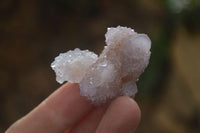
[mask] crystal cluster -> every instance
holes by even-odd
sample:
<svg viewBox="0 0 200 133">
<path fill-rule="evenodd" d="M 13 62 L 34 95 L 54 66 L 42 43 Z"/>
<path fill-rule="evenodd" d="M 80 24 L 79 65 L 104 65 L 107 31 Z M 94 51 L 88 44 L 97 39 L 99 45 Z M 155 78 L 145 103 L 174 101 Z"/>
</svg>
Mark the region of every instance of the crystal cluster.
<svg viewBox="0 0 200 133">
<path fill-rule="evenodd" d="M 140 34 L 136 33 L 133 29 L 119 26 L 115 28 L 108 28 L 106 35 L 105 33 L 106 41 L 107 45 L 102 52 L 99 57 L 94 53 L 87 50 L 82 51 L 78 49 L 64 53 L 60 54 L 51 65 L 51 66 L 56 73 L 56 78 L 59 83 L 61 83 L 65 81 L 69 81 L 75 83 L 79 83 L 81 96 L 84 96 L 94 104 L 97 105 L 104 103 L 117 97 L 123 95 L 127 96 L 131 96 L 135 94 L 137 90 L 136 82 L 147 66 L 149 62 L 150 54 L 151 41 L 146 34 Z"/>
<path fill-rule="evenodd" d="M 65 53 L 61 53 L 60 55 L 56 57 L 54 62 L 51 65 L 52 69 L 54 70 L 56 74 L 56 78 L 57 82 L 62 83 L 65 81 L 73 82 L 75 83 L 79 83 L 82 79 L 88 69 L 91 65 L 95 63 L 98 58 L 98 56 L 94 53 L 87 50 L 81 50 L 77 48 L 73 51 L 71 51 L 71 50 Z"/>
</svg>

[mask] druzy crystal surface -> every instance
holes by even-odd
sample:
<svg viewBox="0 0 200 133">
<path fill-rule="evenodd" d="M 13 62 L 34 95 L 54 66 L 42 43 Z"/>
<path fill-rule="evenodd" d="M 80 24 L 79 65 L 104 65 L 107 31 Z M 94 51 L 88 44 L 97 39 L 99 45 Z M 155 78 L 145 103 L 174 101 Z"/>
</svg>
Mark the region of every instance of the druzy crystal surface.
<svg viewBox="0 0 200 133">
<path fill-rule="evenodd" d="M 56 78 L 59 83 L 61 83 L 65 81 L 69 81 L 75 83 L 79 83 L 80 89 L 80 95 L 84 96 L 94 104 L 97 105 L 104 103 L 113 99 L 119 96 L 125 95 L 126 96 L 130 96 L 134 95 L 137 91 L 137 87 L 136 82 L 147 66 L 149 62 L 150 55 L 151 41 L 146 34 L 140 34 L 136 33 L 133 29 L 119 26 L 115 28 L 108 28 L 106 35 L 105 33 L 107 47 L 106 45 L 99 57 L 94 53 L 87 50 L 82 51 L 78 49 L 64 53 L 59 55 L 51 65 L 51 66 L 56 73 Z"/>
<path fill-rule="evenodd" d="M 80 82 L 85 74 L 88 70 L 89 66 L 90 66 L 95 63 L 98 58 L 98 56 L 94 53 L 87 50 L 81 50 L 77 48 L 73 51 L 71 51 L 71 50 L 65 53 L 60 53 L 60 55 L 56 57 L 54 62 L 51 65 L 52 69 L 54 70 L 56 74 L 56 78 L 57 82 L 62 83 L 65 81 L 73 82 L 78 83 Z"/>
</svg>

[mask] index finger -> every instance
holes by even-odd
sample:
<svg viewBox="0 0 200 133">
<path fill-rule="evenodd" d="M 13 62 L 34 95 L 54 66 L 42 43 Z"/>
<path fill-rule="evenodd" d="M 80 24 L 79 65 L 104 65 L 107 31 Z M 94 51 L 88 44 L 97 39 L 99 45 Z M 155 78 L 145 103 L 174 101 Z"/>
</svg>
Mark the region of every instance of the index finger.
<svg viewBox="0 0 200 133">
<path fill-rule="evenodd" d="M 93 106 L 82 96 L 80 96 L 80 90 L 78 84 L 66 83 L 57 90 L 32 111 L 24 117 L 12 125 L 6 132 L 7 133 L 34 133 L 32 132 L 42 133 L 46 132 L 51 133 L 62 133 L 68 128 L 83 117 L 91 110 Z"/>
</svg>

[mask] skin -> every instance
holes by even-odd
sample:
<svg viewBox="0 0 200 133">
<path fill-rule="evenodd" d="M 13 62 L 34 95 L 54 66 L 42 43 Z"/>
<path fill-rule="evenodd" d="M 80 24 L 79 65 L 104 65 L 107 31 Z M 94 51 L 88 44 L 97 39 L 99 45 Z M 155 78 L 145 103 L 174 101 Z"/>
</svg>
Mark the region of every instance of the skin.
<svg viewBox="0 0 200 133">
<path fill-rule="evenodd" d="M 133 133 L 137 127 L 140 121 L 140 116 L 141 112 L 136 102 L 131 98 L 123 96 L 117 98 L 110 103 L 110 105 L 104 106 L 95 107 L 88 101 L 82 96 L 80 96 L 80 90 L 78 84 L 66 83 L 58 89 L 53 93 L 39 105 L 24 117 L 20 119 L 12 125 L 10 127 L 5 133 Z"/>
</svg>

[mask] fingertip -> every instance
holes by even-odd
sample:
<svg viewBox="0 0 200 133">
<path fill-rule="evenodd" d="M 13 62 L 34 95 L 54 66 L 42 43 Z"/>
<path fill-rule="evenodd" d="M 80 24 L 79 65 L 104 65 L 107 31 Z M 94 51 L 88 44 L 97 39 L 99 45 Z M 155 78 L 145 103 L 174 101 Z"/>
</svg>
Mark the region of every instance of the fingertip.
<svg viewBox="0 0 200 133">
<path fill-rule="evenodd" d="M 120 96 L 122 97 L 117 98 L 111 102 L 111 103 L 101 121 L 97 130 L 98 133 L 108 133 L 113 132 L 118 133 L 131 132 L 135 131 L 140 121 L 141 113 L 140 109 L 138 105 L 134 100 L 130 98 L 125 96 Z"/>
<path fill-rule="evenodd" d="M 115 108 L 121 112 L 122 112 L 127 115 L 124 115 L 124 120 L 125 118 L 127 123 L 132 123 L 134 127 L 137 127 L 140 121 L 141 117 L 141 111 L 136 101 L 132 98 L 126 96 L 122 96 L 120 97 L 115 99 L 111 104 L 111 106 Z"/>
</svg>

